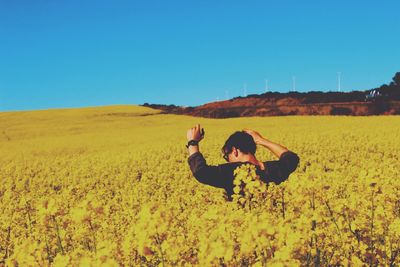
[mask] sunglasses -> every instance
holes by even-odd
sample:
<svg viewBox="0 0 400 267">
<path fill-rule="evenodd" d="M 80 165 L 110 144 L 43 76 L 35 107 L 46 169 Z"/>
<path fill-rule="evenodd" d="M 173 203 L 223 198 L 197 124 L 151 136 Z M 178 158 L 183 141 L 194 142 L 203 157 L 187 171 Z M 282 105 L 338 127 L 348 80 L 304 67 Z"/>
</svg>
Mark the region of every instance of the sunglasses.
<svg viewBox="0 0 400 267">
<path fill-rule="evenodd" d="M 229 162 L 229 154 L 231 153 L 227 152 L 224 152 L 223 158 L 228 162 Z"/>
</svg>

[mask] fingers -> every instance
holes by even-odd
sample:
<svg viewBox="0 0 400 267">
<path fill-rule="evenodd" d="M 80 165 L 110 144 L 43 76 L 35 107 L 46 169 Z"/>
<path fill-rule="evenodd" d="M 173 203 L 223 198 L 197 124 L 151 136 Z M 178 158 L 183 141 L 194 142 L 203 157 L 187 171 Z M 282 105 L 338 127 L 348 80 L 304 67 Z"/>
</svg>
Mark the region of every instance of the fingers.
<svg viewBox="0 0 400 267">
<path fill-rule="evenodd" d="M 201 134 L 199 134 L 200 130 L 200 124 L 197 124 L 187 130 L 187 141 L 194 140 L 200 141 L 202 138 Z"/>
<path fill-rule="evenodd" d="M 200 124 L 196 124 L 195 126 L 191 128 L 191 130 L 198 131 L 200 131 Z"/>
<path fill-rule="evenodd" d="M 243 131 L 251 135 L 253 135 L 254 131 L 253 131 L 249 129 L 243 129 Z"/>
<path fill-rule="evenodd" d="M 199 130 L 200 128 L 200 124 L 197 124 L 195 125 L 191 128 L 189 129 L 194 130 Z"/>
</svg>

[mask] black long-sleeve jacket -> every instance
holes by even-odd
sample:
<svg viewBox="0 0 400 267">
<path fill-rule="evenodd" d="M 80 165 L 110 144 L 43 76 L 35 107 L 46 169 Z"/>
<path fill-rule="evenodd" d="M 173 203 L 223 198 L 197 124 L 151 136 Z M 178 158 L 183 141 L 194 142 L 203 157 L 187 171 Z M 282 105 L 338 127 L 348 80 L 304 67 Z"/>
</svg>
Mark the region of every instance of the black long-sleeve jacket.
<svg viewBox="0 0 400 267">
<path fill-rule="evenodd" d="M 216 187 L 225 189 L 229 201 L 232 200 L 233 189 L 234 171 L 237 167 L 248 162 L 233 162 L 217 165 L 215 166 L 207 164 L 201 152 L 197 152 L 188 157 L 188 161 L 190 168 L 194 176 L 199 182 Z M 299 162 L 299 158 L 297 154 L 291 151 L 286 151 L 280 155 L 279 160 L 271 161 L 264 161 L 265 170 L 262 170 L 256 165 L 256 172 L 260 177 L 261 180 L 267 183 L 273 182 L 278 184 L 286 180 L 291 173 L 297 168 Z"/>
</svg>

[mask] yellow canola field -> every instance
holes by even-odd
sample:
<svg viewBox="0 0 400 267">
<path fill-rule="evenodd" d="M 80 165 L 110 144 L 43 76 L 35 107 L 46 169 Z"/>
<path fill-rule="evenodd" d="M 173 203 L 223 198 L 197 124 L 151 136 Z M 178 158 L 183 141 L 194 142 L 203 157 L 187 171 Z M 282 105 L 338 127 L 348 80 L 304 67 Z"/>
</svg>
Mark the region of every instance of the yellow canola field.
<svg viewBox="0 0 400 267">
<path fill-rule="evenodd" d="M 400 264 L 400 141 L 400 116 L 347 117 L 343 116 L 301 116 L 212 119 L 162 114 L 149 108 L 125 105 L 117 106 L 0 113 L 0 266 L 289 266 L 367 265 L 372 266 L 396 266 Z M 207 133 L 199 146 L 209 165 L 224 163 L 220 149 L 228 136 L 238 129 L 249 128 L 258 131 L 269 140 L 282 144 L 299 155 L 301 163 L 288 180 L 278 186 L 259 184 L 252 168 L 245 165 L 236 171 L 238 181 L 251 181 L 246 200 L 225 202 L 222 190 L 198 183 L 191 174 L 187 161 L 186 130 L 199 122 Z M 278 160 L 268 151 L 259 147 L 256 155 L 259 160 Z"/>
</svg>

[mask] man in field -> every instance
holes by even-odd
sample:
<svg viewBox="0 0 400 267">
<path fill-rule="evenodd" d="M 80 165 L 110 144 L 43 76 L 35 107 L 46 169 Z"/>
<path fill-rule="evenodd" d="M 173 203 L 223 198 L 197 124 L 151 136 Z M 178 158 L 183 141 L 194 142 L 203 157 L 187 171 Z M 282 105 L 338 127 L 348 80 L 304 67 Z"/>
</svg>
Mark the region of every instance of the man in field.
<svg viewBox="0 0 400 267">
<path fill-rule="evenodd" d="M 267 183 L 272 182 L 279 184 L 288 178 L 289 174 L 293 172 L 297 167 L 299 162 L 299 158 L 297 154 L 278 144 L 270 141 L 264 138 L 258 133 L 252 130 L 247 129 L 233 133 L 226 141 L 222 149 L 223 157 L 229 163 L 221 164 L 216 166 L 208 165 L 199 150 L 199 143 L 204 137 L 204 130 L 198 124 L 187 131 L 187 135 L 189 155 L 188 162 L 191 170 L 194 176 L 199 182 L 216 187 L 225 189 L 230 202 L 232 199 L 233 189 L 234 171 L 240 164 L 249 163 L 256 165 L 256 172 L 260 177 L 261 180 Z M 273 161 L 267 161 L 263 162 L 256 159 L 255 154 L 257 145 L 260 145 L 268 149 L 280 159 Z"/>
</svg>

